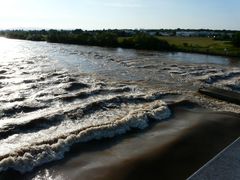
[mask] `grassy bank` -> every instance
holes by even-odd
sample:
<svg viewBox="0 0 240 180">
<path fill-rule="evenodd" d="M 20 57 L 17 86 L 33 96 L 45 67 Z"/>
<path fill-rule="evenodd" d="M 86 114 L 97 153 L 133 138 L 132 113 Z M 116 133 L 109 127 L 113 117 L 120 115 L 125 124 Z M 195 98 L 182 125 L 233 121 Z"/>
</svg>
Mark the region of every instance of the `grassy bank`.
<svg viewBox="0 0 240 180">
<path fill-rule="evenodd" d="M 240 48 L 235 47 L 232 43 L 231 41 L 224 41 L 214 40 L 213 38 L 203 37 L 157 37 L 162 40 L 166 40 L 169 44 L 174 46 L 180 51 L 187 52 L 200 53 L 218 55 L 229 56 L 233 56 L 240 57 Z"/>
</svg>

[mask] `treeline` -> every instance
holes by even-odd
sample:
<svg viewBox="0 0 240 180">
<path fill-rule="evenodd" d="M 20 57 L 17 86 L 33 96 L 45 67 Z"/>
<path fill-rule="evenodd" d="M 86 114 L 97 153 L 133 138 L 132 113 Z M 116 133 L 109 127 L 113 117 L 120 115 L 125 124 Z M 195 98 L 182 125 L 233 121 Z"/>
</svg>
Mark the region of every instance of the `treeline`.
<svg viewBox="0 0 240 180">
<path fill-rule="evenodd" d="M 74 30 L 28 30 L 30 31 L 22 30 L 12 30 L 0 31 L 0 36 L 4 36 L 4 37 L 17 39 L 37 41 L 45 41 L 55 43 L 63 43 L 83 45 L 97 46 L 110 47 L 114 47 L 131 48 L 138 49 L 155 50 L 170 51 L 182 50 L 170 44 L 166 41 L 157 37 L 160 35 L 152 33 L 157 30 L 104 30 L 88 31 L 84 31 L 80 29 Z M 220 40 L 231 41 L 234 46 L 240 47 L 240 32 L 230 32 L 234 34 L 232 36 L 228 35 L 229 31 L 219 31 L 223 34 L 215 37 L 216 40 Z M 169 30 L 169 32 L 174 32 L 174 30 Z M 163 31 L 162 29 L 158 31 Z"/>
<path fill-rule="evenodd" d="M 27 40 L 40 41 L 45 41 L 48 33 L 46 30 L 37 31 L 35 30 L 36 31 L 30 30 L 32 31 L 16 30 L 7 30 L 5 31 L 0 31 L 0 36 L 3 36 L 8 38 L 17 39 Z"/>
<path fill-rule="evenodd" d="M 87 45 L 104 46 L 113 47 L 117 47 L 118 45 L 118 36 L 116 33 L 105 31 L 101 31 L 91 32 L 79 30 L 69 31 L 65 31 L 49 30 L 46 39 L 46 41 L 50 42 L 59 43 L 67 43 L 72 44 Z"/>
<path fill-rule="evenodd" d="M 84 31 L 80 29 L 66 31 L 68 30 L 53 30 L 27 31 L 21 30 L 5 31 L 1 31 L 0 34 L 2 36 L 9 38 L 28 40 L 37 41 L 45 41 L 55 43 L 63 43 L 83 45 L 111 47 L 133 48 L 135 49 L 158 50 L 163 50 L 165 51 L 170 50 L 174 50 L 174 47 L 170 45 L 167 41 L 160 39 L 156 37 L 143 32 L 137 31 L 137 29 L 135 33 L 129 33 L 123 30 L 113 30 L 91 31 Z"/>
</svg>

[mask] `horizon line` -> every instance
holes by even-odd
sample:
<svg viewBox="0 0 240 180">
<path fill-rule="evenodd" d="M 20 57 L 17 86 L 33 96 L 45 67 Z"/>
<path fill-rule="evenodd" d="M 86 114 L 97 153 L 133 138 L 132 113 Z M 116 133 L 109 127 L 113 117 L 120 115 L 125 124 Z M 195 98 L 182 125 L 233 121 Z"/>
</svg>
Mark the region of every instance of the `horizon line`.
<svg viewBox="0 0 240 180">
<path fill-rule="evenodd" d="M 92 31 L 96 31 L 113 30 L 138 30 L 136 31 L 143 30 L 203 30 L 220 31 L 240 31 L 240 30 L 234 29 L 220 29 L 202 28 L 101 28 L 91 29 L 73 28 L 0 28 L 0 31 L 17 30 L 34 31 L 34 30 L 38 31 L 43 30 L 61 30 L 68 31 L 75 30 Z"/>
</svg>

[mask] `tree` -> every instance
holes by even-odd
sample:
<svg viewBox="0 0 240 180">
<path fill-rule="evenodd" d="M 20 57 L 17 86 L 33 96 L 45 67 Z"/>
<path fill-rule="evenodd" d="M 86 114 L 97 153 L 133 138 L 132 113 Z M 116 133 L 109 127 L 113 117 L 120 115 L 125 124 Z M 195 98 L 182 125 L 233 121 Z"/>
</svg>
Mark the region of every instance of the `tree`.
<svg viewBox="0 0 240 180">
<path fill-rule="evenodd" d="M 240 32 L 236 33 L 233 35 L 232 42 L 234 46 L 239 47 L 240 47 Z"/>
</svg>

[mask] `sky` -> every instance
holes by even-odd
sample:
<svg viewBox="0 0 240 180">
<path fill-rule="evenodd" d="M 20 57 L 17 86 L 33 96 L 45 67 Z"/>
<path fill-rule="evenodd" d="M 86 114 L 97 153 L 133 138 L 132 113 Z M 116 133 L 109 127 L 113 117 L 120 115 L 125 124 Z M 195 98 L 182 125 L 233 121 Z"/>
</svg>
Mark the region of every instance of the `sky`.
<svg viewBox="0 0 240 180">
<path fill-rule="evenodd" d="M 197 29 L 201 28 L 208 29 L 217 29 L 240 30 L 240 0 L 118 0 L 120 1 L 112 0 L 0 0 L 0 29 L 82 29 L 86 30 L 99 29 L 172 29 L 180 28 L 189 29 Z"/>
</svg>

